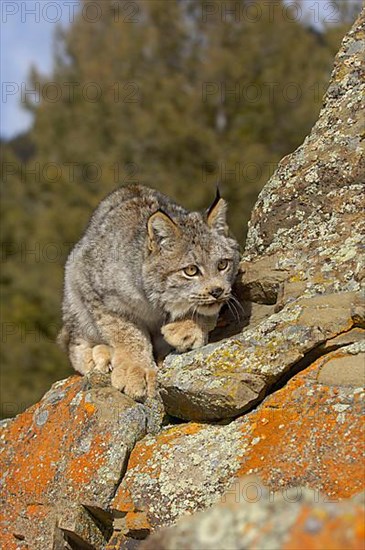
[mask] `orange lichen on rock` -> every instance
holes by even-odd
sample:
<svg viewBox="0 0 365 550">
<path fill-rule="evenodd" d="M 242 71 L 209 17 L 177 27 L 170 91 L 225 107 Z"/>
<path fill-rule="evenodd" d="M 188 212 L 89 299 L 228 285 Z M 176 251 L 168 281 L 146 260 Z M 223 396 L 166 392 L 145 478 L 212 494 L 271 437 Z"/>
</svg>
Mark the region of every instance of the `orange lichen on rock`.
<svg viewBox="0 0 365 550">
<path fill-rule="evenodd" d="M 137 444 L 132 452 L 129 460 L 128 469 L 132 469 L 136 467 L 143 468 L 143 465 L 148 463 L 148 460 L 153 456 L 153 452 L 156 447 L 160 447 L 163 445 L 173 445 L 174 441 L 184 435 L 186 436 L 195 434 L 202 429 L 202 425 L 195 423 L 189 423 L 184 425 L 180 425 L 173 427 L 168 430 L 163 431 L 157 436 L 152 445 L 149 439 L 145 439 Z"/>
<path fill-rule="evenodd" d="M 357 459 L 365 451 L 364 438 L 364 420 L 362 414 L 363 407 L 359 392 L 355 393 L 353 389 L 331 387 L 317 382 L 318 373 L 325 359 L 321 357 L 309 368 L 300 373 L 290 380 L 284 388 L 269 396 L 259 408 L 244 419 L 242 423 L 242 437 L 248 437 L 248 421 L 252 431 L 250 431 L 251 445 L 239 470 L 238 475 L 254 472 L 258 473 L 265 483 L 274 489 L 295 484 L 307 485 L 320 490 L 334 498 L 344 498 L 352 496 L 364 487 L 364 465 Z M 328 355 L 337 358 L 340 352 L 335 351 Z"/>
<path fill-rule="evenodd" d="M 143 512 L 128 512 L 126 516 L 126 526 L 128 530 L 132 532 L 145 531 L 150 531 L 151 526 L 146 514 Z"/>
<path fill-rule="evenodd" d="M 99 468 L 105 464 L 106 458 L 102 447 L 110 441 L 110 433 L 106 432 L 105 435 L 98 434 L 91 440 L 89 451 L 79 456 L 74 456 L 69 459 L 65 473 L 66 478 L 75 485 L 79 484 L 83 485 L 89 482 L 94 472 L 98 471 Z"/>
<path fill-rule="evenodd" d="M 203 426 L 196 423 L 191 423 L 182 425 L 175 426 L 161 432 L 155 437 L 147 437 L 137 443 L 130 456 L 128 464 L 128 472 L 135 470 L 139 473 L 144 473 L 152 479 L 158 480 L 160 476 L 160 468 L 158 464 L 152 462 L 156 451 L 162 452 L 163 456 L 167 456 L 168 448 L 173 448 L 176 440 L 182 437 L 193 435 L 202 430 Z M 115 510 L 122 512 L 138 511 L 140 509 L 134 500 L 127 483 L 121 483 L 110 506 Z"/>
<path fill-rule="evenodd" d="M 251 435 L 252 441 L 238 475 L 254 472 L 259 473 L 264 482 L 274 489 L 294 484 L 305 484 L 321 490 L 332 497 L 342 498 L 351 496 L 364 487 L 364 466 L 358 458 L 364 450 L 364 420 L 362 416 L 362 405 L 359 393 L 354 393 L 352 388 L 340 390 L 317 382 L 318 372 L 325 360 L 321 357 L 309 368 L 292 378 L 285 387 L 268 397 L 262 405 L 242 422 L 242 435 L 247 438 L 248 420 L 253 422 Z M 339 352 L 332 352 L 331 356 L 336 357 Z"/>
<path fill-rule="evenodd" d="M 0 465 L 3 476 L 3 493 L 6 504 L 4 508 L 4 532 L 2 540 L 6 540 L 6 548 L 11 548 L 17 537 L 24 537 L 22 548 L 32 539 L 40 537 L 38 547 L 51 547 L 56 525 L 56 516 L 77 502 L 100 509 L 106 509 L 117 488 L 128 454 L 136 441 L 146 433 L 146 413 L 142 406 L 137 404 L 113 388 L 105 385 L 105 381 L 99 381 L 86 377 L 73 376 L 66 380 L 56 383 L 38 404 L 3 425 L 1 438 L 4 444 L 0 459 Z M 32 533 L 28 526 L 34 515 L 34 529 Z M 42 514 L 47 508 L 51 512 L 46 519 Z"/>
<path fill-rule="evenodd" d="M 17 533 L 13 531 L 18 517 L 19 509 L 7 499 L 3 499 L 1 502 L 0 513 L 0 541 L 4 548 L 11 550 L 17 550 L 19 540 L 16 538 Z"/>
<path fill-rule="evenodd" d="M 364 511 L 363 507 L 354 505 L 353 508 L 345 513 L 335 507 L 331 509 L 322 506 L 314 507 L 306 505 L 302 508 L 296 522 L 287 534 L 282 550 L 320 550 L 324 549 L 329 550 L 364 550 L 365 545 L 363 533 L 359 527 L 364 525 Z"/>
<path fill-rule="evenodd" d="M 113 500 L 112 505 L 113 508 L 121 512 L 130 512 L 136 510 L 136 506 L 132 498 L 130 490 L 125 486 L 121 485 L 118 489 L 117 494 Z"/>
<path fill-rule="evenodd" d="M 1 471 L 7 472 L 6 481 L 6 491 L 19 497 L 36 500 L 43 499 L 53 479 L 61 457 L 60 452 L 66 438 L 72 443 L 75 433 L 68 430 L 70 422 L 70 403 L 80 389 L 80 377 L 71 377 L 62 384 L 62 400 L 55 406 L 46 402 L 34 406 L 18 416 L 5 427 L 3 435 L 6 445 L 1 457 Z"/>
<path fill-rule="evenodd" d="M 260 406 L 227 425 L 212 425 L 192 423 L 168 427 L 156 436 L 148 436 L 138 443 L 132 452 L 126 474 L 112 503 L 113 508 L 122 512 L 133 511 L 145 511 L 153 527 L 170 524 L 183 514 L 207 507 L 222 499 L 222 493 L 229 490 L 239 503 L 243 497 L 237 485 L 230 489 L 234 479 L 253 473 L 257 474 L 271 491 L 286 490 L 292 487 L 305 486 L 313 491 L 313 499 L 321 492 L 332 502 L 354 495 L 364 488 L 364 469 L 359 457 L 364 449 L 364 420 L 362 415 L 364 392 L 358 387 L 336 385 L 334 379 L 329 386 L 317 380 L 323 364 L 330 365 L 331 360 L 346 356 L 348 362 L 358 356 L 342 348 L 316 360 L 312 365 L 295 375 L 280 389 L 268 396 Z"/>
</svg>

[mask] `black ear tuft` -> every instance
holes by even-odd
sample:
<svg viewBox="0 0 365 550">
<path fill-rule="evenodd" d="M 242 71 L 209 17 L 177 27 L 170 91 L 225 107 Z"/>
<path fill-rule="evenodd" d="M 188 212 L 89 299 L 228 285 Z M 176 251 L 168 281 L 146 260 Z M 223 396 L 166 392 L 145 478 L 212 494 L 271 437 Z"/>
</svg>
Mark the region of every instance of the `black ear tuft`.
<svg viewBox="0 0 365 550">
<path fill-rule="evenodd" d="M 217 182 L 216 187 L 216 194 L 215 198 L 213 202 L 209 208 L 207 212 L 207 218 L 209 218 L 209 216 L 221 198 L 221 196 L 219 188 L 219 184 Z"/>
<path fill-rule="evenodd" d="M 226 236 L 228 235 L 228 227 L 226 222 L 227 204 L 225 200 L 221 198 L 218 186 L 217 187 L 216 196 L 212 204 L 208 209 L 206 219 L 207 223 L 210 228 L 215 230 L 219 233 Z"/>
</svg>

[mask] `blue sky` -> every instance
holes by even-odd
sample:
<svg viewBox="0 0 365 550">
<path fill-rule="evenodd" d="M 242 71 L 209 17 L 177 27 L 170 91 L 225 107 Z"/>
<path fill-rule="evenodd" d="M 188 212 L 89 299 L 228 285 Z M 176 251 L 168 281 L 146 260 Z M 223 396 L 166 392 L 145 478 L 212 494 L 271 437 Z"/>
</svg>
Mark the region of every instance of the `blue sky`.
<svg viewBox="0 0 365 550">
<path fill-rule="evenodd" d="M 68 26 L 72 21 L 80 5 L 79 0 L 1 0 L 1 79 L 2 83 L 1 94 L 1 118 L 0 133 L 1 137 L 8 139 L 29 128 L 32 120 L 31 115 L 21 107 L 21 87 L 26 85 L 27 79 L 31 66 L 35 65 L 40 72 L 46 75 L 51 73 L 53 53 L 52 43 L 56 25 Z M 307 8 L 306 19 L 318 27 L 321 18 L 328 22 L 333 18 L 333 10 L 330 0 L 307 0 L 303 3 Z M 295 2 L 287 0 L 288 5 Z"/>
<path fill-rule="evenodd" d="M 21 87 L 25 85 L 31 66 L 35 65 L 42 74 L 49 74 L 52 68 L 53 51 L 52 46 L 54 32 L 57 25 L 66 26 L 70 24 L 74 11 L 76 12 L 79 4 L 78 0 L 43 0 L 39 1 L 27 0 L 2 0 L 1 5 L 1 55 L 0 53 L 2 86 L 1 93 L 1 117 L 0 136 L 6 138 L 11 138 L 20 132 L 28 129 L 32 120 L 31 115 L 21 107 Z"/>
</svg>

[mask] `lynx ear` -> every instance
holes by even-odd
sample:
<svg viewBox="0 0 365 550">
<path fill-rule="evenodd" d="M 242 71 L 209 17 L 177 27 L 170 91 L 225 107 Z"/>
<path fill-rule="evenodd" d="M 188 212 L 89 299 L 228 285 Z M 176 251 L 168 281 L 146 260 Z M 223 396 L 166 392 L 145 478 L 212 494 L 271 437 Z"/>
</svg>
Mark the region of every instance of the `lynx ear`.
<svg viewBox="0 0 365 550">
<path fill-rule="evenodd" d="M 166 244 L 170 241 L 173 241 L 179 235 L 180 231 L 178 227 L 174 221 L 165 213 L 160 210 L 150 216 L 147 223 L 149 243 L 149 248 L 151 251 L 154 250 L 160 246 Z"/>
<path fill-rule="evenodd" d="M 220 193 L 218 187 L 215 199 L 212 204 L 208 210 L 207 215 L 207 223 L 210 228 L 214 229 L 220 233 L 224 235 L 228 235 L 228 227 L 226 222 L 227 204 L 225 200 L 221 198 Z"/>
</svg>

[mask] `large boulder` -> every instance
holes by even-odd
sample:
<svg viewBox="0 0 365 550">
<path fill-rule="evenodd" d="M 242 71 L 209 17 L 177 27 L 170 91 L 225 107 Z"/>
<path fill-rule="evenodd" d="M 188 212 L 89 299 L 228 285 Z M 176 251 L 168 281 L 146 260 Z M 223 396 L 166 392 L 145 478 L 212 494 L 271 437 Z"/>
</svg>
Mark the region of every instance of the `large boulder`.
<svg viewBox="0 0 365 550">
<path fill-rule="evenodd" d="M 111 504 L 112 509 L 122 514 L 143 514 L 150 529 L 173 523 L 184 514 L 204 509 L 219 501 L 228 489 L 239 498 L 239 488 L 231 486 L 232 480 L 247 474 L 257 474 L 271 491 L 298 486 L 305 486 L 312 489 L 313 499 L 318 491 L 331 500 L 350 497 L 364 489 L 364 464 L 359 458 L 365 449 L 363 434 L 363 420 L 365 393 L 365 353 L 364 330 L 360 340 L 340 347 L 315 360 L 313 364 L 294 376 L 280 389 L 271 394 L 254 410 L 227 424 L 189 423 L 166 427 L 156 436 L 147 436 L 137 443 L 131 454 L 127 471 Z M 337 375 L 346 369 L 346 378 Z"/>
<path fill-rule="evenodd" d="M 108 377 L 96 374 L 89 377 L 74 376 L 53 385 L 40 402 L 15 418 L 4 422 L 1 428 L 2 451 L 0 458 L 3 528 L 1 540 L 6 549 L 24 548 L 51 549 L 56 542 L 62 546 L 68 541 L 93 545 L 99 549 L 111 535 L 112 518 L 108 508 L 127 466 L 128 457 L 136 442 L 150 431 L 158 430 L 162 415 L 157 401 L 144 405 L 138 404 L 112 387 Z"/>
<path fill-rule="evenodd" d="M 313 351 L 321 353 L 320 344 L 350 330 L 355 326 L 365 321 L 365 314 L 361 305 L 361 292 L 339 292 L 323 295 L 305 296 L 287 304 L 279 313 L 273 314 L 256 326 L 228 339 L 182 355 L 172 355 L 168 357 L 159 373 L 159 380 L 162 387 L 161 393 L 168 413 L 187 420 L 218 420 L 237 416 L 259 402 L 273 385 L 279 381 L 300 363 L 302 367 L 313 358 Z"/>
</svg>

